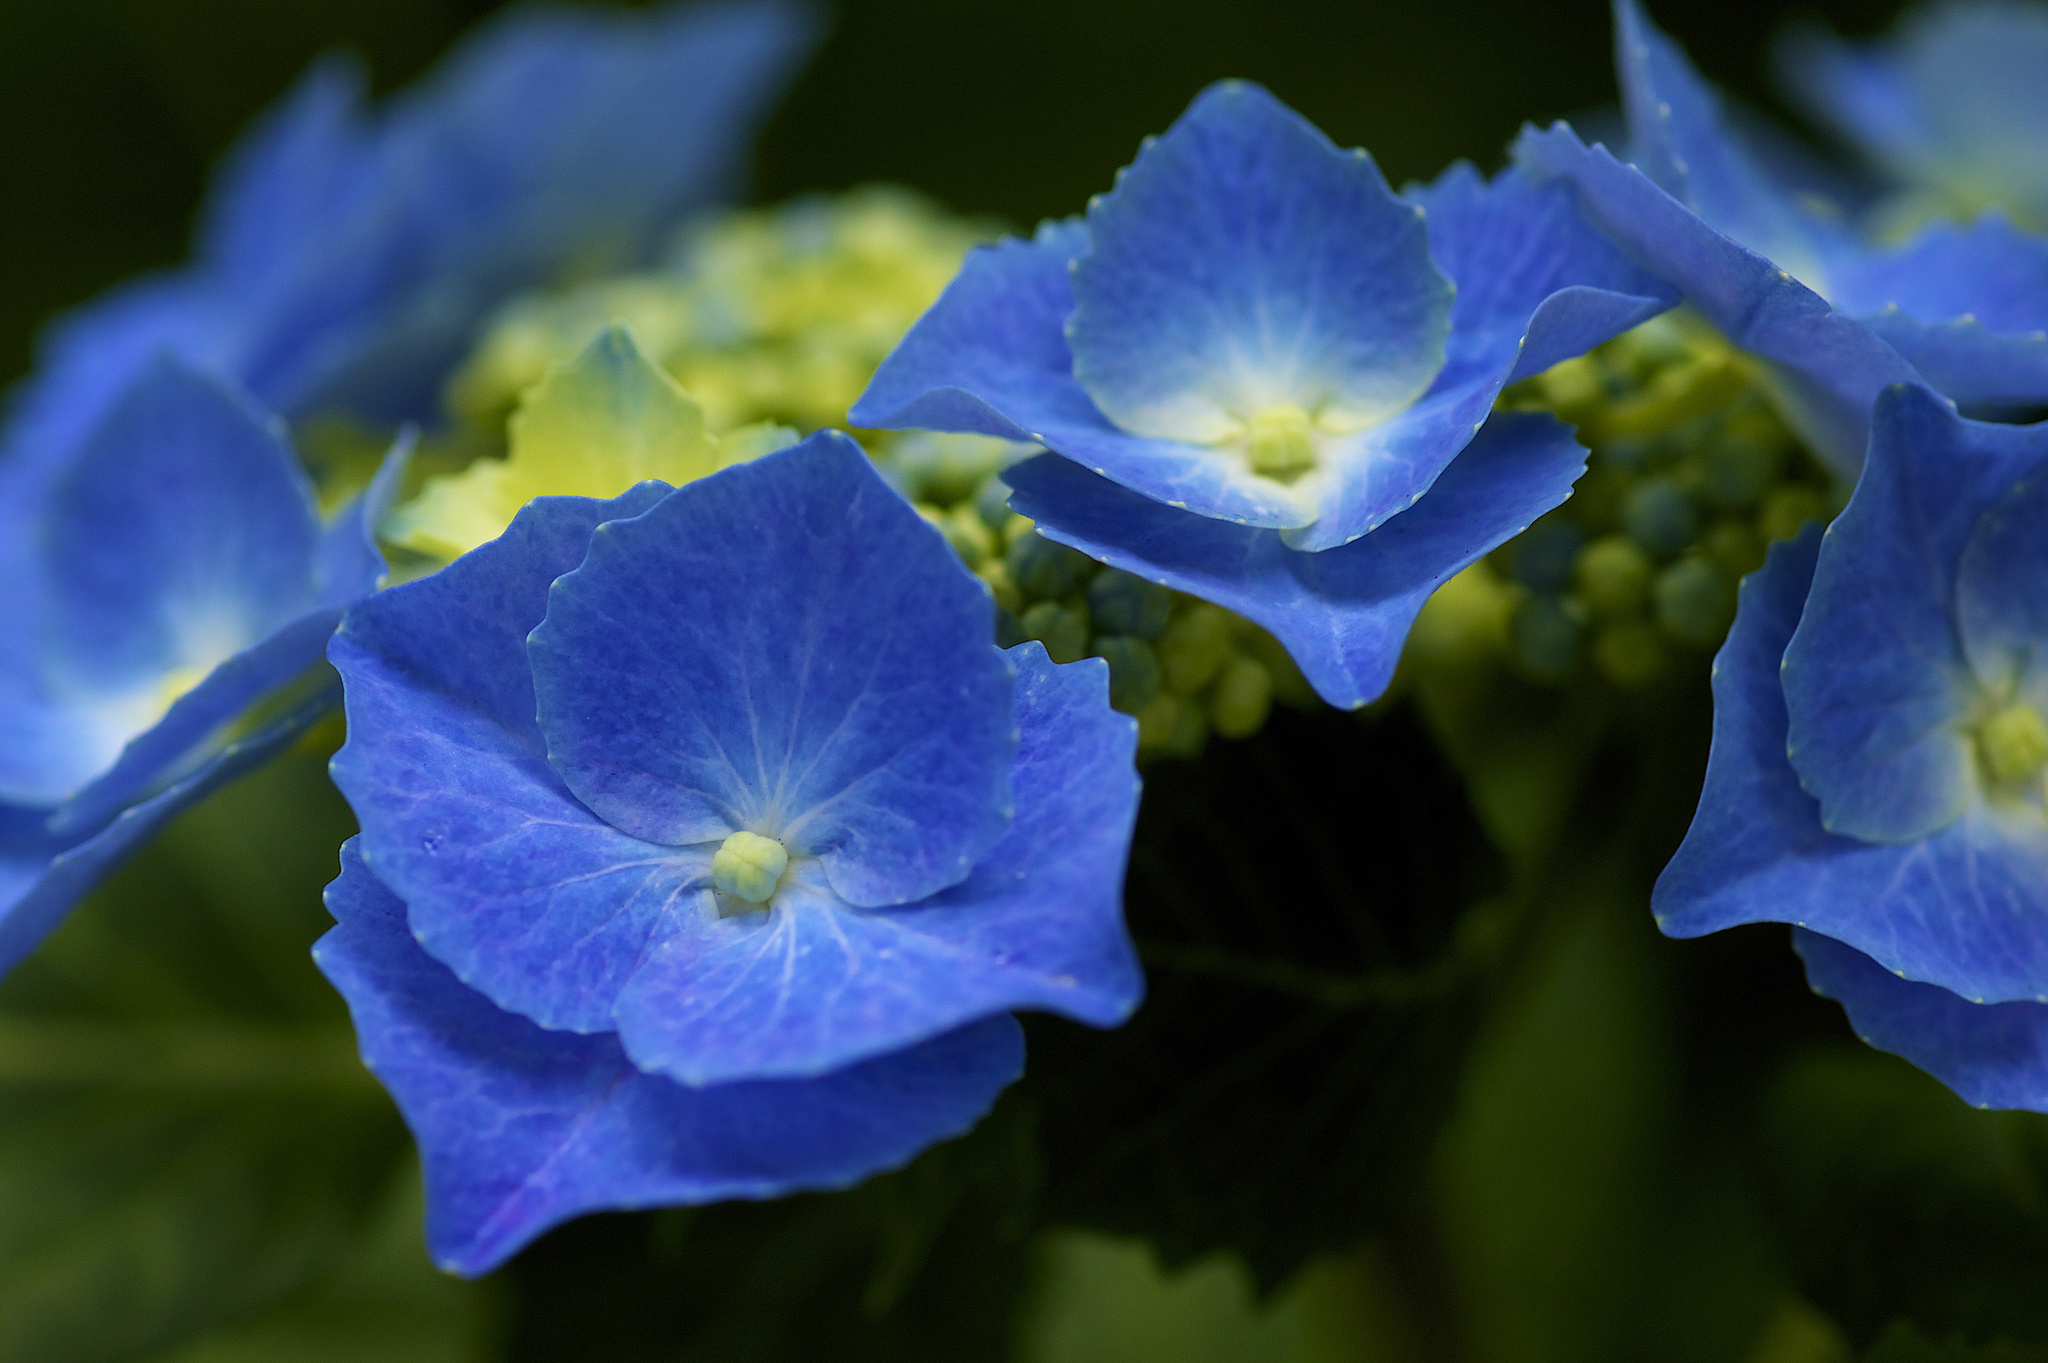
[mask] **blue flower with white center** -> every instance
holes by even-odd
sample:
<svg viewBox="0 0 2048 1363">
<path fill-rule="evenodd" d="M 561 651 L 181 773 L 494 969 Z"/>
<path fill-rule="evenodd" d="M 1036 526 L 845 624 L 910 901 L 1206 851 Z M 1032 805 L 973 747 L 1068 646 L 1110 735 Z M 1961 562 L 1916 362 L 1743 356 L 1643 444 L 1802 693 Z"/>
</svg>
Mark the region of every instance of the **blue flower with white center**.
<svg viewBox="0 0 2048 1363">
<path fill-rule="evenodd" d="M 2048 82 L 2048 7 L 2005 0 L 1948 0 L 1911 13 L 1890 38 L 1870 42 L 1845 42 L 1820 26 L 1789 30 L 1777 51 L 1784 91 L 1915 195 L 1932 200 L 1927 209 L 1968 214 L 1999 205 L 2035 227 L 2048 226 Z"/>
<path fill-rule="evenodd" d="M 1988 215 L 1966 227 L 1934 226 L 1898 249 L 1875 247 L 1834 209 L 1782 183 L 1729 122 L 1720 100 L 1673 41 L 1652 25 L 1634 0 L 1615 0 L 1617 60 L 1635 164 L 1624 164 L 1599 145 L 1588 148 L 1567 125 L 1525 130 L 1515 147 L 1516 162 L 1535 176 L 1563 178 L 1577 189 L 1585 214 L 1642 266 L 1680 288 L 1687 301 L 1738 346 L 1767 362 L 1784 413 L 1838 474 L 1853 479 L 1867 445 L 1870 409 L 1880 389 L 1897 382 L 1924 382 L 1986 416 L 2048 403 L 2048 240 L 2020 231 L 2001 215 Z"/>
<path fill-rule="evenodd" d="M 1539 190 L 1514 172 L 1489 184 L 1463 165 L 1408 200 L 1393 195 L 1366 153 L 1342 150 L 1258 86 L 1228 81 L 1210 88 L 1079 219 L 1045 224 L 1033 239 L 981 250 L 881 368 L 850 416 L 859 425 L 969 431 L 1043 444 L 1054 453 L 1008 470 L 1014 505 L 1051 537 L 1126 569 L 1235 609 L 1274 632 L 1333 704 L 1359 705 L 1384 689 L 1407 626 L 1428 591 L 1560 502 L 1583 467 L 1583 451 L 1545 419 L 1511 420 L 1475 441 L 1502 386 L 1580 352 L 1668 307 L 1674 298 L 1580 221 L 1565 192 Z"/>
<path fill-rule="evenodd" d="M 91 430 L 114 397 L 162 349 L 226 375 L 290 419 L 336 411 L 373 422 L 427 421 L 438 415 L 441 384 L 490 310 L 516 293 L 576 273 L 643 264 L 679 218 L 727 194 L 745 167 L 749 135 L 810 39 L 809 12 L 778 0 L 628 12 L 521 6 L 480 29 L 418 87 L 366 114 L 361 71 L 343 60 L 324 61 L 230 154 L 203 210 L 192 264 L 123 286 L 59 321 L 43 338 L 37 372 L 17 391 L 1 458 L 61 460 Z"/>
<path fill-rule="evenodd" d="M 1653 906 L 1666 932 L 1688 937 L 1751 921 L 1794 922 L 1814 987 L 1843 1001 L 1861 1035 L 1922 1065 L 1976 1104 L 2048 1110 L 2048 533 L 2048 426 L 2017 427 L 1968 422 L 1927 388 L 1899 386 L 1879 397 L 1868 462 L 1850 503 L 1824 536 L 1812 528 L 1745 584 L 1736 624 L 1716 663 L 1714 743 L 1698 816 L 1657 887 Z"/>
<path fill-rule="evenodd" d="M 972 1124 L 1022 1064 L 1012 1009 L 1047 1009 L 1100 1027 L 1119 1024 L 1138 1003 L 1142 980 L 1121 920 L 1121 885 L 1137 798 L 1134 722 L 1111 710 L 1100 660 L 1055 667 L 1036 642 L 998 651 L 988 593 L 848 437 L 832 431 L 676 489 L 648 482 L 616 499 L 537 498 L 504 534 L 431 577 L 387 591 L 351 610 L 330 651 L 344 678 L 349 736 L 332 769 L 363 830 L 330 902 L 340 922 L 318 957 L 353 1008 L 366 1058 L 398 1099 L 424 1151 L 434 1254 L 455 1271 L 484 1272 L 549 1225 L 595 1208 L 764 1196 L 854 1182 Z"/>
<path fill-rule="evenodd" d="M 9 603 L 15 626 L 0 636 L 0 972 L 27 956 L 92 885 L 178 811 L 282 749 L 335 703 L 332 675 L 321 659 L 344 607 L 376 586 L 384 568 L 370 533 L 396 485 L 404 451 L 396 450 L 370 492 L 328 524 L 279 424 L 214 380 L 162 356 L 131 383 L 72 459 L 51 469 L 14 464 L 0 472 L 0 593 Z"/>
</svg>

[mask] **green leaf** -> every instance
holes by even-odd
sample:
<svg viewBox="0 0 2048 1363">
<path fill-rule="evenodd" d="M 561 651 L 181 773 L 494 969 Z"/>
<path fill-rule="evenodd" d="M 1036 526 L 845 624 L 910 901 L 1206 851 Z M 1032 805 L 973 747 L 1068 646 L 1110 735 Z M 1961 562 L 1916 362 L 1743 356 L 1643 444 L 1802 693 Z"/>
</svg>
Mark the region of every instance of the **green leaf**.
<svg viewBox="0 0 2048 1363">
<path fill-rule="evenodd" d="M 484 1298 L 432 1271 L 422 1247 L 412 1148 L 391 1105 L 358 1061 L 345 1011 L 306 955 L 327 920 L 318 898 L 350 820 L 325 779 L 320 753 L 298 752 L 189 813 L 82 909 L 0 989 L 0 1358 L 75 1363 L 103 1360 L 289 1360 L 372 1356 L 441 1361 L 471 1357 L 485 1338 Z M 391 1341 L 348 1355 L 345 1341 Z"/>
</svg>

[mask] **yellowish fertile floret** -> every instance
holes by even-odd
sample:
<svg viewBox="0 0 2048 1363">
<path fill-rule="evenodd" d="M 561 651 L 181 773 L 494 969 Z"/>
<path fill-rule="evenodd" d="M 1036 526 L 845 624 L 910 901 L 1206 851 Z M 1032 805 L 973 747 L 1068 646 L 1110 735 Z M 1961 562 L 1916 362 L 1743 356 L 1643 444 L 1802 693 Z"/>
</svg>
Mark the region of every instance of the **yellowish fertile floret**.
<svg viewBox="0 0 2048 1363">
<path fill-rule="evenodd" d="M 771 899 L 788 863 L 788 853 L 781 842 L 745 830 L 728 835 L 714 856 L 713 867 L 714 884 L 719 891 L 750 904 L 765 904 Z"/>
<path fill-rule="evenodd" d="M 385 540 L 435 559 L 451 559 L 501 534 L 524 504 L 539 495 L 566 495 L 609 499 L 650 478 L 676 487 L 728 465 L 792 442 L 795 433 L 769 426 L 742 429 L 720 439 L 708 433 L 701 406 L 643 354 L 629 329 L 614 325 L 604 330 L 582 353 L 529 390 L 509 423 L 509 456 L 477 460 L 460 473 L 431 479 L 417 498 L 394 511 L 381 529 Z"/>
<path fill-rule="evenodd" d="M 1977 749 L 1986 771 L 1993 781 L 2003 784 L 2024 782 L 2039 775 L 2048 765 L 2048 723 L 2037 708 L 2023 702 L 2014 702 L 1995 711 L 1978 726 L 1976 734 Z"/>
</svg>

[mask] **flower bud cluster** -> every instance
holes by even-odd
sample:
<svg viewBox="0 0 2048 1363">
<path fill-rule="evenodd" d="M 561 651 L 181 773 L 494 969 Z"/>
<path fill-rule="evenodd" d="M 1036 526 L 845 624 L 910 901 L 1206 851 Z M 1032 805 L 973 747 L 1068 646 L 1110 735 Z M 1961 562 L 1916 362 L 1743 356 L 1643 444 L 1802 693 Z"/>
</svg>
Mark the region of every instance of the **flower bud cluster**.
<svg viewBox="0 0 2048 1363">
<path fill-rule="evenodd" d="M 1502 407 L 1546 411 L 1573 425 L 1592 456 L 1573 497 L 1442 591 L 1428 609 L 1438 636 L 1460 616 L 1460 633 L 1484 638 L 1532 681 L 1563 685 L 1591 670 L 1618 686 L 1640 687 L 1665 674 L 1674 658 L 1717 649 L 1734 617 L 1738 581 L 1763 563 L 1766 546 L 1838 511 L 1841 490 L 1771 408 L 1756 364 L 1682 313 L 1654 319 L 1578 358 L 1566 361 L 1505 393 Z"/>
<path fill-rule="evenodd" d="M 977 443 L 986 456 L 1028 448 L 970 436 L 911 433 L 882 459 L 883 468 L 989 588 L 997 603 L 998 643 L 1007 648 L 1027 639 L 1039 640 L 1056 663 L 1100 656 L 1111 668 L 1111 705 L 1139 720 L 1139 758 L 1199 756 L 1212 733 L 1228 738 L 1247 737 L 1262 728 L 1275 702 L 1304 707 L 1320 704 L 1298 669 L 1272 635 L 1232 612 L 1095 561 L 1038 533 L 1029 517 L 1010 513 L 998 466 L 964 492 L 960 469 Z"/>
</svg>

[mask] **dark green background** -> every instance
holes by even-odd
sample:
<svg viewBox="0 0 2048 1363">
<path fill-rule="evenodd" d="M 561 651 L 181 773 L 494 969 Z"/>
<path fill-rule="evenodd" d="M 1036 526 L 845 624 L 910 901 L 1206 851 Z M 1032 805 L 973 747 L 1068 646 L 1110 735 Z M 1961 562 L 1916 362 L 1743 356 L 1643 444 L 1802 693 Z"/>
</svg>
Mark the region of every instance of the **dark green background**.
<svg viewBox="0 0 2048 1363">
<path fill-rule="evenodd" d="M 1263 80 L 1343 143 L 1369 146 L 1394 181 L 1430 175 L 1457 155 L 1490 162 L 1524 119 L 1550 120 L 1612 99 L 1607 10 L 1594 0 L 1559 5 L 1465 0 L 1430 5 L 1281 0 L 1057 0 L 1001 5 L 942 0 L 854 0 L 838 5 L 829 42 L 773 125 L 762 148 L 757 191 L 765 199 L 881 178 L 917 185 L 961 209 L 996 213 L 1020 223 L 1075 210 L 1206 82 L 1228 74 Z M 493 5 L 486 0 L 0 0 L 0 377 L 25 370 L 37 321 L 128 274 L 178 260 L 209 166 L 255 112 L 275 98 L 316 52 L 343 45 L 364 55 L 381 90 L 406 82 Z M 1762 102 L 1769 97 L 1763 52 L 1782 7 L 1742 3 L 1656 9 L 1711 76 Z M 1893 0 L 1833 0 L 1820 11 L 1847 32 L 1869 31 L 1891 18 Z"/>
</svg>

